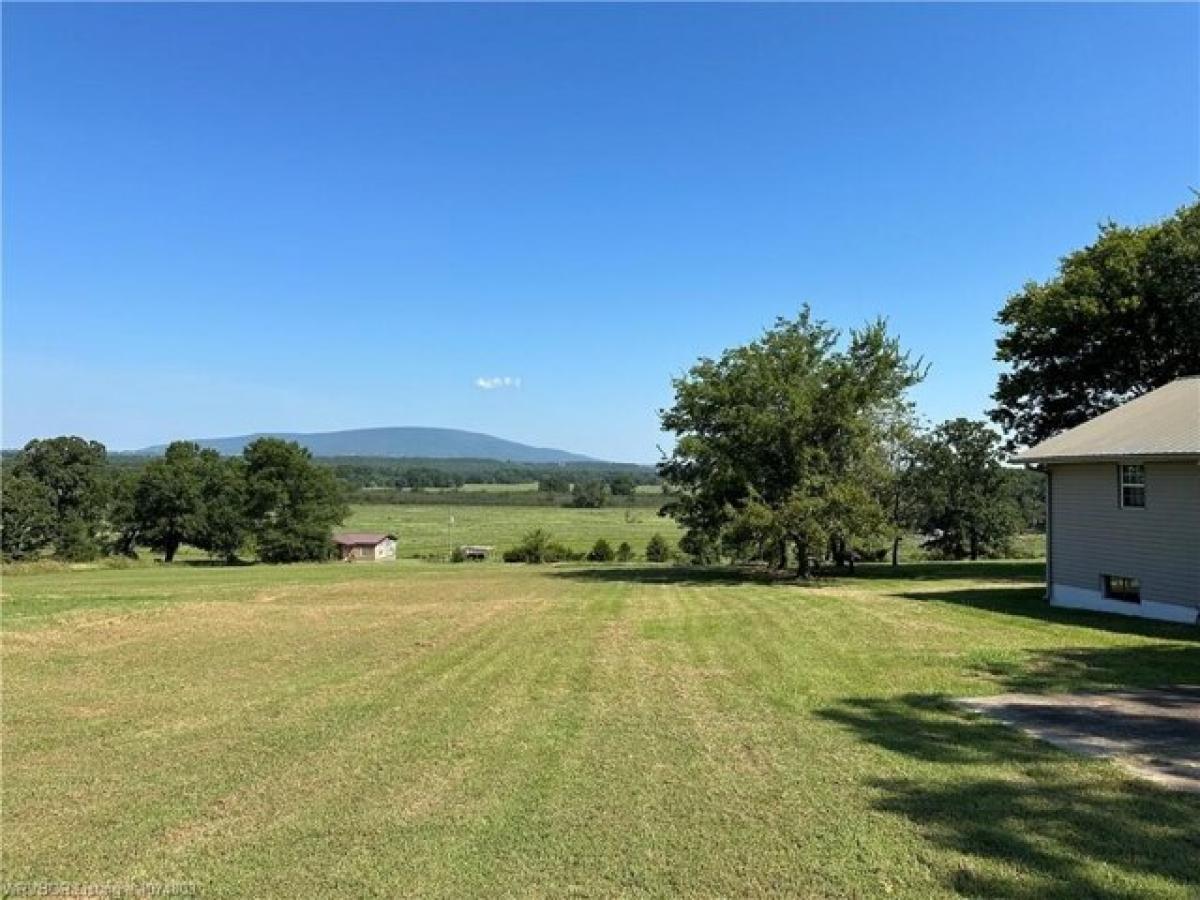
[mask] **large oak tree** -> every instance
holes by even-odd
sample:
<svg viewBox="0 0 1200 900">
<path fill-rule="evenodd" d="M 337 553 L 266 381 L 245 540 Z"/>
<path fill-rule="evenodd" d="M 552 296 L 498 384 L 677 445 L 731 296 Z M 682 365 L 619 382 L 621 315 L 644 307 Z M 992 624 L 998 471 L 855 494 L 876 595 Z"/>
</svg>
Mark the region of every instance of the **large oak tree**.
<svg viewBox="0 0 1200 900">
<path fill-rule="evenodd" d="M 777 565 L 785 565 L 790 549 L 800 575 L 808 575 L 811 557 L 822 556 L 829 545 L 851 548 L 855 540 L 885 533 L 888 515 L 880 488 L 886 476 L 885 425 L 905 400 L 905 393 L 922 378 L 922 366 L 910 359 L 880 320 L 852 332 L 844 342 L 840 332 L 817 320 L 805 306 L 794 320 L 779 319 L 759 340 L 726 351 L 717 359 L 703 358 L 674 383 L 675 404 L 661 413 L 662 426 L 678 436 L 673 454 L 659 465 L 661 475 L 680 495 L 665 510 L 684 526 L 686 543 L 695 557 L 699 548 L 716 545 L 725 532 L 725 545 L 754 545 Z"/>
<path fill-rule="evenodd" d="M 1012 445 L 1032 445 L 1177 378 L 1200 373 L 1200 203 L 1196 201 L 1162 222 L 1143 227 L 1103 226 L 1096 242 L 1063 258 L 1057 275 L 1044 283 L 1031 282 L 1008 300 L 997 319 L 1004 329 L 997 345 L 997 359 L 1009 367 L 999 378 L 991 418 L 1010 433 Z"/>
</svg>

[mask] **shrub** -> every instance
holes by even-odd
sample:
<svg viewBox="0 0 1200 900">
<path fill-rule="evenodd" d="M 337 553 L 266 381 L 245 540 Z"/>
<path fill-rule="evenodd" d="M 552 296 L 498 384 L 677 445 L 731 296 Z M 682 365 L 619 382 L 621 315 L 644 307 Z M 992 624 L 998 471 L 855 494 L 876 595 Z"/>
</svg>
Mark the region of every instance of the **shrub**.
<svg viewBox="0 0 1200 900">
<path fill-rule="evenodd" d="M 652 536 L 647 545 L 645 555 L 648 562 L 665 562 L 669 560 L 671 555 L 671 550 L 667 541 L 660 534 L 656 534 Z"/>
<path fill-rule="evenodd" d="M 623 563 L 629 562 L 634 559 L 634 553 L 632 547 L 627 541 L 623 541 L 619 546 L 616 551 L 615 557 L 616 561 Z"/>
<path fill-rule="evenodd" d="M 580 559 L 583 554 L 575 553 L 563 545 L 553 541 L 545 530 L 539 528 L 527 533 L 517 546 L 503 552 L 504 562 L 522 562 L 538 564 Z"/>
<path fill-rule="evenodd" d="M 610 562 L 614 560 L 616 555 L 611 546 L 605 539 L 602 538 L 597 540 L 587 555 L 587 560 L 594 562 Z"/>
<path fill-rule="evenodd" d="M 450 562 L 455 563 L 461 563 L 465 562 L 466 558 L 465 554 L 461 547 L 456 546 L 452 551 L 450 555 Z"/>
</svg>

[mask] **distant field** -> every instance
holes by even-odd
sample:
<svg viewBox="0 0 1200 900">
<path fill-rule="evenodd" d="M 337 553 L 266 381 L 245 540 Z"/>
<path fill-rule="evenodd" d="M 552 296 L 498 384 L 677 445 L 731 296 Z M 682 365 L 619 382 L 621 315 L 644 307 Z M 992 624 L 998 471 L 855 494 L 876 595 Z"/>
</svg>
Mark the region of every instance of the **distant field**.
<svg viewBox="0 0 1200 900">
<path fill-rule="evenodd" d="M 1166 792 L 1107 761 L 1067 753 L 957 708 L 949 698 L 1005 692 L 1141 686 L 1200 681 L 1200 645 L 1194 628 L 1049 609 L 1042 599 L 1042 566 L 1031 563 L 928 564 L 805 585 L 740 579 L 730 571 L 646 566 L 468 566 L 405 561 L 390 565 L 188 566 L 5 576 L 3 590 L 4 880 L 90 884 L 193 882 L 197 898 L 596 897 L 1014 898 L 1195 899 L 1200 881 L 1200 796 Z"/>
<path fill-rule="evenodd" d="M 530 530 L 543 527 L 555 539 L 576 550 L 587 551 L 598 538 L 604 537 L 615 547 L 622 541 L 628 541 L 640 557 L 651 535 L 658 533 L 672 541 L 677 541 L 681 533 L 673 520 L 658 516 L 653 508 L 605 508 L 594 510 L 558 506 L 548 507 L 392 504 L 360 504 L 354 505 L 343 529 L 350 530 L 392 532 L 398 535 L 398 555 L 403 558 L 448 556 L 454 547 L 466 544 L 490 545 L 502 550 L 515 544 Z M 1044 556 L 1044 536 L 1039 534 L 1019 535 L 1014 541 L 1013 557 L 1034 559 Z M 903 542 L 901 556 L 904 561 L 922 560 L 926 557 L 915 537 Z"/>
<path fill-rule="evenodd" d="M 525 493 L 537 491 L 537 482 L 525 482 L 508 484 L 496 483 L 465 483 L 457 488 L 425 488 L 426 492 L 437 492 L 458 491 L 470 493 Z"/>
<path fill-rule="evenodd" d="M 398 555 L 402 557 L 448 556 L 454 547 L 466 544 L 492 545 L 501 550 L 516 544 L 525 533 L 542 527 L 555 539 L 574 549 L 585 551 L 599 538 L 606 538 L 614 547 L 627 540 L 640 556 L 652 534 L 658 533 L 673 541 L 678 539 L 679 531 L 673 520 L 660 517 L 651 509 L 579 509 L 564 507 L 401 505 L 362 504 L 354 506 L 345 526 L 347 530 L 394 532 L 398 538 Z"/>
</svg>

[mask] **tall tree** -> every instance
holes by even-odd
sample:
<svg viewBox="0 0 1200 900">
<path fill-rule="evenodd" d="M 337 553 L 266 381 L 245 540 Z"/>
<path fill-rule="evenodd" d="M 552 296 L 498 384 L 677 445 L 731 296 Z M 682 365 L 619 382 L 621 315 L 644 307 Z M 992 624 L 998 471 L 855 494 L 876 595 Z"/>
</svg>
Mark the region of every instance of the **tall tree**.
<svg viewBox="0 0 1200 900">
<path fill-rule="evenodd" d="M 900 545 L 904 536 L 919 525 L 921 488 L 916 473 L 917 458 L 922 441 L 921 429 L 914 409 L 909 403 L 895 405 L 885 413 L 882 422 L 882 472 L 878 482 L 883 504 L 888 514 L 886 529 L 891 540 L 891 565 L 898 568 Z"/>
<path fill-rule="evenodd" d="M 244 449 L 246 497 L 248 518 L 259 556 L 264 562 L 292 562 L 327 558 L 333 552 L 331 528 L 343 521 L 348 512 L 340 483 L 328 469 L 314 464 L 310 452 L 296 443 L 273 438 L 259 438 Z"/>
<path fill-rule="evenodd" d="M 217 458 L 214 450 L 202 450 L 197 444 L 186 441 L 176 441 L 169 445 L 161 458 L 149 461 L 140 475 L 134 490 L 134 516 L 141 542 L 163 553 L 165 562 L 171 563 L 181 544 L 192 540 L 199 529 L 204 504 L 202 470 L 206 456 Z"/>
<path fill-rule="evenodd" d="M 44 486 L 49 493 L 54 511 L 53 541 L 56 553 L 64 559 L 85 560 L 94 557 L 99 549 L 98 540 L 104 521 L 108 484 L 106 469 L 107 453 L 103 444 L 74 436 L 63 436 L 55 438 L 31 440 L 18 454 L 13 464 L 12 475 L 30 478 Z"/>
<path fill-rule="evenodd" d="M 661 414 L 663 428 L 678 435 L 674 453 L 658 467 L 665 481 L 681 493 L 665 510 L 689 531 L 713 540 L 725 526 L 735 521 L 745 544 L 747 526 L 756 528 L 760 543 L 769 543 L 779 565 L 785 564 L 788 546 L 793 549 L 799 575 L 808 576 L 811 557 L 823 554 L 832 540 L 848 548 L 879 526 L 886 516 L 871 480 L 878 468 L 884 417 L 922 377 L 922 367 L 905 353 L 880 320 L 850 333 L 843 346 L 840 333 L 820 321 L 805 306 L 794 320 L 781 319 L 757 341 L 728 350 L 718 359 L 703 358 L 674 383 L 675 404 Z"/>
<path fill-rule="evenodd" d="M 1160 223 L 1142 227 L 1124 227 L 1111 222 L 1103 226 L 1096 242 L 1061 259 L 1058 275 L 1043 283 L 1031 282 L 1007 301 L 997 318 L 1004 330 L 997 344 L 997 359 L 1010 367 L 1000 375 L 991 418 L 1010 433 L 1012 445 L 1030 445 L 1076 425 L 1178 377 L 1200 374 L 1200 202 L 1194 202 Z"/>
<path fill-rule="evenodd" d="M 7 559 L 23 559 L 35 554 L 50 544 L 55 535 L 55 516 L 54 497 L 49 487 L 27 474 L 14 473 L 5 475 L 0 503 L 0 550 Z"/>
<path fill-rule="evenodd" d="M 1014 499 L 1008 471 L 1002 466 L 1001 437 L 984 422 L 958 418 L 941 424 L 923 441 L 918 453 L 914 475 L 920 486 L 922 507 L 921 524 L 928 548 L 935 549 L 945 556 L 957 559 L 968 557 L 973 560 L 1003 551 L 1020 524 L 1020 513 Z"/>
<path fill-rule="evenodd" d="M 199 475 L 203 500 L 189 543 L 228 562 L 233 562 L 246 542 L 249 530 L 245 468 L 243 460 L 236 458 L 224 459 L 215 454 L 202 456 Z"/>
</svg>

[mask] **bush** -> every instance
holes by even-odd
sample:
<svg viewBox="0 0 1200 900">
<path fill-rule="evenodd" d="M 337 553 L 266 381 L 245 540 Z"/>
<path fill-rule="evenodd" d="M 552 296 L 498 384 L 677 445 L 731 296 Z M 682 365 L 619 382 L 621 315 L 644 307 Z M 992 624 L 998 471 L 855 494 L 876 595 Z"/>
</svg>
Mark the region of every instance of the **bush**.
<svg viewBox="0 0 1200 900">
<path fill-rule="evenodd" d="M 647 545 L 645 555 L 648 562 L 665 562 L 669 560 L 671 555 L 671 550 L 667 541 L 660 534 L 656 534 L 652 536 Z"/>
<path fill-rule="evenodd" d="M 583 556 L 552 540 L 544 529 L 535 529 L 524 536 L 520 544 L 503 552 L 504 562 L 521 562 L 538 564 L 580 559 Z"/>
<path fill-rule="evenodd" d="M 452 551 L 450 555 L 450 562 L 455 563 L 461 563 L 465 562 L 466 558 L 465 554 L 461 547 L 456 546 Z"/>
<path fill-rule="evenodd" d="M 634 553 L 632 547 L 627 541 L 623 541 L 616 550 L 615 558 L 617 562 L 626 563 L 634 560 Z"/>
<path fill-rule="evenodd" d="M 593 562 L 611 562 L 615 559 L 616 555 L 611 546 L 605 539 L 602 538 L 597 540 L 587 555 L 587 560 Z"/>
</svg>

